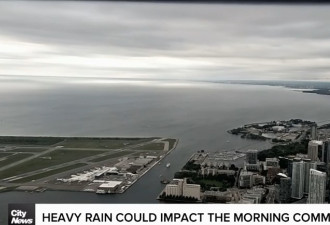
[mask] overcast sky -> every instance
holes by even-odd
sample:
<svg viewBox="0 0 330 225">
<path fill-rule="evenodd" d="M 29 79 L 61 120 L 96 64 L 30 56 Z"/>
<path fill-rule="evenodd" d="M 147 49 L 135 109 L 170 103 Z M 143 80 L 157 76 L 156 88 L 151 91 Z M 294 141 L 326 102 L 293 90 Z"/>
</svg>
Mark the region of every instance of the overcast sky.
<svg viewBox="0 0 330 225">
<path fill-rule="evenodd" d="M 282 79 L 305 80 L 330 80 L 330 5 L 313 6 L 303 5 L 250 5 L 143 3 L 87 2 L 61 2 L 49 1 L 25 2 L 19 1 L 11 2 L 1 1 L 0 6 L 0 74 L 9 75 L 76 76 L 130 78 L 143 78 L 216 79 Z"/>
</svg>

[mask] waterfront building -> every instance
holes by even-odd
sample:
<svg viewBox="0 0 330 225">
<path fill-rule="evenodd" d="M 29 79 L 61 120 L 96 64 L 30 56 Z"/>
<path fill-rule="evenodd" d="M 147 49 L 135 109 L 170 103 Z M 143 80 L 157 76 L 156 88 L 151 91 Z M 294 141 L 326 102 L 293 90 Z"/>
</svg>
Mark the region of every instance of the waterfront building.
<svg viewBox="0 0 330 225">
<path fill-rule="evenodd" d="M 173 181 L 171 183 L 166 185 L 165 190 L 165 194 L 167 195 L 178 196 L 182 196 L 183 194 L 182 195 L 183 185 L 183 180 L 181 179 L 173 179 Z"/>
<path fill-rule="evenodd" d="M 292 186 L 291 197 L 293 198 L 300 199 L 303 197 L 304 189 L 304 182 L 305 178 L 304 173 L 304 162 L 300 161 L 295 161 L 293 162 L 292 173 Z"/>
<path fill-rule="evenodd" d="M 323 161 L 324 150 L 324 146 L 322 141 L 313 140 L 308 143 L 308 158 L 315 162 L 315 161 L 319 161 L 321 160 Z"/>
<path fill-rule="evenodd" d="M 102 183 L 97 189 L 96 193 L 102 193 L 100 194 L 109 193 L 115 193 L 116 191 L 120 186 L 123 182 L 121 181 L 107 181 L 106 183 Z"/>
<path fill-rule="evenodd" d="M 247 151 L 246 154 L 246 160 L 247 164 L 257 164 L 258 160 L 257 159 L 258 150 L 251 150 L 251 149 Z"/>
<path fill-rule="evenodd" d="M 310 170 L 310 171 L 309 193 L 307 202 L 311 204 L 320 204 L 325 202 L 326 188 L 326 177 L 327 179 L 326 173 L 313 169 Z"/>
<path fill-rule="evenodd" d="M 317 166 L 316 162 L 312 162 L 311 159 L 305 159 L 303 160 L 305 164 L 304 169 L 304 180 L 305 178 L 304 187 L 304 192 L 306 195 L 309 191 L 309 186 L 310 170 L 312 169 L 316 169 L 317 167 Z"/>
<path fill-rule="evenodd" d="M 173 179 L 173 181 L 169 184 L 166 185 L 165 190 L 165 195 L 167 196 L 171 195 L 173 196 L 177 196 L 192 197 L 198 199 L 196 200 L 200 200 L 201 198 L 201 190 L 200 185 L 194 184 L 188 184 L 186 178 L 182 179 Z"/>
<path fill-rule="evenodd" d="M 184 197 L 192 197 L 198 200 L 202 199 L 201 198 L 201 189 L 200 185 L 194 184 L 189 184 L 185 181 L 187 180 L 185 178 L 183 184 L 183 189 L 182 193 Z"/>
</svg>

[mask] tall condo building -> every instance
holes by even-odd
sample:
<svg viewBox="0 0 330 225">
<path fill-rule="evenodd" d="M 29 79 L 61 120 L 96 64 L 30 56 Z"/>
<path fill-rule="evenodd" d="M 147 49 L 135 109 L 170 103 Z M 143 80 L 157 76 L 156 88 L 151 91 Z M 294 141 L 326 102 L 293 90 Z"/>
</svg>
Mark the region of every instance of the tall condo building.
<svg viewBox="0 0 330 225">
<path fill-rule="evenodd" d="M 304 186 L 305 176 L 304 171 L 304 162 L 300 161 L 295 161 L 293 162 L 292 171 L 292 186 L 291 197 L 296 199 L 300 199 L 303 197 L 304 191 Z"/>
<path fill-rule="evenodd" d="M 308 157 L 310 160 L 314 162 L 322 160 L 323 161 L 324 150 L 324 146 L 322 141 L 319 141 L 313 140 L 308 143 Z"/>
<path fill-rule="evenodd" d="M 304 185 L 304 193 L 307 194 L 309 193 L 309 184 L 310 170 L 312 169 L 316 169 L 317 167 L 317 166 L 316 162 L 313 162 L 309 159 L 304 159 L 304 164 L 305 162 L 304 169 L 304 180 L 305 178 Z"/>
<path fill-rule="evenodd" d="M 324 149 L 323 158 L 323 162 L 326 162 L 324 163 L 329 164 L 330 160 L 330 140 L 329 138 L 325 141 L 324 142 Z"/>
<path fill-rule="evenodd" d="M 291 178 L 289 177 L 282 177 L 281 179 L 280 177 L 280 182 L 278 186 L 278 201 L 281 203 L 285 203 L 289 202 L 291 195 Z"/>
<path fill-rule="evenodd" d="M 308 200 L 307 202 L 311 204 L 320 204 L 325 202 L 326 188 L 326 173 L 313 169 L 310 170 L 309 187 L 309 191 Z"/>
<path fill-rule="evenodd" d="M 314 124 L 311 129 L 311 136 L 312 140 L 317 140 L 317 126 L 318 125 Z"/>
</svg>

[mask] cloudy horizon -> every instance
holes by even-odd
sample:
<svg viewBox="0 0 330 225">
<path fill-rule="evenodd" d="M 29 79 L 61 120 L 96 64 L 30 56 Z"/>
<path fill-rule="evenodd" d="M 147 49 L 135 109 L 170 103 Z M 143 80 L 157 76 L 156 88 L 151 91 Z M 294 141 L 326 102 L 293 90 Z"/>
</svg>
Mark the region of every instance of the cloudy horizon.
<svg viewBox="0 0 330 225">
<path fill-rule="evenodd" d="M 330 5 L 256 5 L 216 4 L 141 3 L 117 2 L 61 2 L 49 1 L 20 2 L 0 2 L 0 75 L 7 75 L 85 77 L 163 79 L 216 80 L 256 79 L 267 80 L 330 80 Z"/>
</svg>

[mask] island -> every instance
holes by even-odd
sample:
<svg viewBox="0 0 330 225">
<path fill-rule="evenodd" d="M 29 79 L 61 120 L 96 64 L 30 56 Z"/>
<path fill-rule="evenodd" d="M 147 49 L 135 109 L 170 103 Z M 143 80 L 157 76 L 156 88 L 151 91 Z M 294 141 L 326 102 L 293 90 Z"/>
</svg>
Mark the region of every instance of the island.
<svg viewBox="0 0 330 225">
<path fill-rule="evenodd" d="M 288 143 L 293 141 L 298 142 L 304 138 L 310 129 L 314 126 L 316 126 L 316 122 L 307 121 L 299 119 L 291 119 L 289 120 L 275 121 L 256 123 L 249 124 L 227 131 L 230 133 L 235 135 L 239 135 L 243 138 L 253 139 L 260 140 L 270 140 L 275 143 Z"/>
<path fill-rule="evenodd" d="M 330 83 L 325 81 L 289 81 L 285 80 L 281 81 L 269 80 L 229 80 L 225 81 L 216 81 L 216 83 L 237 84 L 252 85 L 256 85 L 277 86 L 282 86 L 287 88 L 294 89 L 303 93 L 312 93 L 322 95 L 330 95 Z"/>
<path fill-rule="evenodd" d="M 44 137 L 0 136 L 0 191 L 21 190 L 28 191 L 62 190 L 94 192 L 99 194 L 116 193 L 122 193 L 126 190 L 175 148 L 178 143 L 178 139 L 153 137 L 133 138 L 82 137 Z"/>
</svg>

